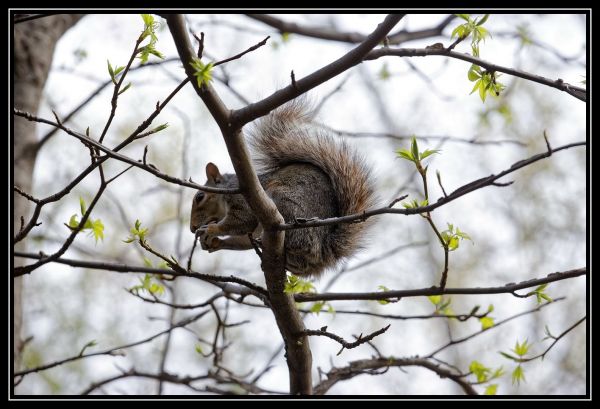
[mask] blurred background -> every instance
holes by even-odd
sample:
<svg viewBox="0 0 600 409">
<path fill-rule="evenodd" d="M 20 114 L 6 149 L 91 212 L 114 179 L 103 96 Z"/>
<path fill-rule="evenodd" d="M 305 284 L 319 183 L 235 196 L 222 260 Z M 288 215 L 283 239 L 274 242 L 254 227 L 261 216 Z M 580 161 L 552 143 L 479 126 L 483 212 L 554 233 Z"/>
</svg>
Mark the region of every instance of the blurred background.
<svg viewBox="0 0 600 409">
<path fill-rule="evenodd" d="M 553 147 L 586 140 L 586 104 L 561 91 L 504 74 L 498 78 L 507 87 L 500 97 L 481 101 L 467 77 L 470 63 L 438 56 L 408 58 L 386 57 L 360 64 L 308 93 L 318 108 L 317 122 L 332 129 L 363 153 L 373 169 L 382 205 L 403 194 L 422 201 L 422 181 L 409 162 L 396 158 L 395 149 L 408 148 L 412 134 L 418 137 L 420 149 L 441 149 L 429 159 L 430 202 L 443 195 L 434 175 L 439 170 L 446 193 L 472 181 L 509 168 L 513 163 L 545 151 L 544 131 Z M 431 213 L 438 227 L 453 223 L 472 237 L 451 254 L 448 287 L 491 287 L 586 266 L 586 148 L 579 147 L 560 152 L 508 176 L 503 182 L 515 180 L 511 187 L 484 187 Z M 85 352 L 117 347 L 152 335 L 191 313 L 141 301 L 125 290 L 139 284 L 140 274 L 119 274 L 49 263 L 24 278 L 23 338 L 33 337 L 23 351 L 23 369 L 76 355 L 90 340 L 98 344 Z M 586 279 L 582 277 L 549 284 L 546 294 L 564 299 L 444 351 L 439 357 L 466 372 L 473 359 L 493 368 L 503 366 L 507 374 L 498 380 L 498 394 L 537 395 L 586 394 L 586 325 L 581 325 L 558 342 L 545 358 L 523 365 L 526 381 L 514 386 L 509 375 L 516 365 L 500 355 L 527 338 L 533 355 L 546 350 L 545 325 L 556 336 L 586 314 Z M 267 96 L 289 83 L 290 70 L 300 79 L 351 50 L 352 44 L 281 33 L 262 23 L 242 15 L 191 14 L 186 16 L 191 31 L 205 33 L 205 61 L 216 61 L 237 54 L 270 35 L 267 45 L 215 70 L 213 86 L 229 108 L 238 108 Z M 148 240 L 157 250 L 186 261 L 194 239 L 189 229 L 189 212 L 194 191 L 167 183 L 134 168 L 109 187 L 91 216 L 104 222 L 105 238 L 97 243 L 86 234 L 79 234 L 64 258 L 143 265 L 145 256 L 155 265 L 160 261 L 134 244 L 123 243 L 137 218 L 149 229 Z M 365 249 L 341 267 L 347 270 L 332 282 L 334 271 L 314 283 L 317 291 L 370 292 L 381 286 L 396 290 L 428 287 L 439 283 L 444 253 L 427 223 L 420 217 L 378 216 Z M 491 15 L 485 25 L 492 35 L 481 46 L 481 59 L 580 86 L 586 78 L 586 17 L 582 14 Z M 38 116 L 53 119 L 52 109 L 63 117 L 108 79 L 107 63 L 125 65 L 143 25 L 140 15 L 87 15 L 59 40 Z M 174 98 L 151 126 L 169 122 L 169 128 L 126 148 L 122 153 L 139 160 L 148 144 L 148 161 L 167 174 L 204 183 L 204 167 L 210 160 L 229 173 L 233 169 L 217 126 L 189 84 Z M 393 320 L 368 316 L 320 313 L 306 316 L 307 329 L 324 327 L 348 340 L 391 324 L 388 332 L 372 341 L 382 354 L 399 358 L 427 354 L 451 340 L 480 330 L 478 320 Z M 14 389 L 17 394 L 79 394 L 92 383 L 120 373 L 119 368 L 157 372 L 165 346 L 165 336 L 126 351 L 126 356 L 96 356 L 29 375 Z M 165 21 L 161 20 L 156 47 L 168 61 L 128 73 L 133 86 L 119 98 L 118 112 L 104 143 L 114 147 L 133 131 L 185 77 Z M 227 330 L 228 348 L 223 357 L 224 366 L 241 374 L 262 371 L 282 342 L 270 310 L 228 303 L 229 322 L 251 321 Z M 39 198 L 58 192 L 89 164 L 89 152 L 71 136 L 59 131 L 39 150 L 31 194 Z M 330 394 L 462 394 L 457 385 L 422 368 L 392 369 L 382 376 L 363 375 L 335 385 Z M 63 224 L 79 211 L 79 196 L 89 203 L 100 185 L 95 171 L 61 201 L 44 206 L 40 222 L 26 239 L 28 252 L 54 253 L 70 232 Z M 183 376 L 206 372 L 213 363 L 195 350 L 198 336 L 212 337 L 217 322 L 210 315 L 184 329 L 173 330 L 164 369 Z M 264 278 L 255 252 L 195 252 L 194 267 L 197 272 L 238 276 L 264 286 Z M 535 297 L 521 299 L 508 294 L 451 296 L 451 309 L 466 314 L 475 306 L 495 306 L 491 316 L 497 321 L 536 307 Z M 280 15 L 284 21 L 368 34 L 384 19 L 383 15 L 314 15 Z M 311 337 L 314 379 L 318 380 L 317 367 L 324 371 L 376 353 L 367 345 L 337 354 L 340 345 L 325 337 Z M 366 301 L 330 302 L 335 310 L 359 310 L 398 315 L 432 314 L 435 306 L 424 296 L 384 305 Z M 112 89 L 109 85 L 67 124 L 73 129 L 98 137 L 108 116 Z M 203 302 L 218 290 L 199 280 L 181 278 L 167 284 L 164 300 L 182 304 Z M 157 381 L 130 378 L 111 383 L 94 393 L 119 394 L 156 394 Z M 288 390 L 287 368 L 281 350 L 258 385 L 273 390 Z M 407 15 L 395 29 L 418 30 L 436 26 L 449 15 Z M 453 19 L 440 36 L 402 43 L 402 47 L 421 48 L 437 42 L 450 45 L 450 32 L 463 20 Z M 166 383 L 162 394 L 188 394 L 189 388 Z M 125 164 L 109 160 L 104 171 L 110 176 L 124 169 Z M 40 139 L 52 128 L 38 124 Z M 455 50 L 470 53 L 469 40 Z"/>
</svg>

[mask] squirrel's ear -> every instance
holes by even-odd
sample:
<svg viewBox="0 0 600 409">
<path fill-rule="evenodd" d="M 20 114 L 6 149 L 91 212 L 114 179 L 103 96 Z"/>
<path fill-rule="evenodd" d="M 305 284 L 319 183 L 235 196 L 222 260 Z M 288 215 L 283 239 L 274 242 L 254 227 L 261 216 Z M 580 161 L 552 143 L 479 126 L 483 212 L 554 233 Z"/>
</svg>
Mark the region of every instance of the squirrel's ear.
<svg viewBox="0 0 600 409">
<path fill-rule="evenodd" d="M 222 181 L 222 177 L 217 166 L 214 163 L 210 162 L 206 165 L 206 175 L 209 182 L 214 183 L 219 183 Z"/>
</svg>

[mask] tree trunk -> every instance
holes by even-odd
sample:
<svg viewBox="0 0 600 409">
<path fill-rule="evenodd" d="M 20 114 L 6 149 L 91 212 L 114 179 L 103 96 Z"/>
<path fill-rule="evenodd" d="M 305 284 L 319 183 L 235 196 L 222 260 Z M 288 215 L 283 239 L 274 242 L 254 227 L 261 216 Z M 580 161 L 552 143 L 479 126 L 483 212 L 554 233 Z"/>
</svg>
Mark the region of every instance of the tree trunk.
<svg viewBox="0 0 600 409">
<path fill-rule="evenodd" d="M 13 57 L 14 57 L 13 89 L 14 107 L 35 114 L 37 113 L 43 90 L 49 72 L 56 43 L 64 33 L 80 19 L 83 15 L 56 15 L 19 23 L 14 25 Z M 33 171 L 37 154 L 36 124 L 22 118 L 14 117 L 13 151 L 14 165 L 13 171 L 14 184 L 26 192 L 31 192 Z M 13 328 L 14 332 L 13 345 L 15 371 L 20 366 L 23 343 L 21 335 L 22 324 L 23 284 L 23 277 L 13 278 Z M 13 236 L 19 231 L 21 224 L 21 215 L 27 222 L 31 212 L 30 202 L 14 191 L 13 226 Z M 26 243 L 24 239 L 14 246 L 14 251 L 25 251 Z M 18 259 L 14 259 L 15 266 L 23 263 Z"/>
</svg>

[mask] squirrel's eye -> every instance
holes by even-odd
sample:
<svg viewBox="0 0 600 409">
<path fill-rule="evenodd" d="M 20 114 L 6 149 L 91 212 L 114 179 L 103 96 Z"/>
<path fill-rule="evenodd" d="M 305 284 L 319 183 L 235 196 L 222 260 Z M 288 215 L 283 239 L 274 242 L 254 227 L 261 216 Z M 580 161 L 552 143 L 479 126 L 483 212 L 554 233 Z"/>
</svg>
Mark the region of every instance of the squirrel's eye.
<svg viewBox="0 0 600 409">
<path fill-rule="evenodd" d="M 198 191 L 195 196 L 194 199 L 195 202 L 199 202 L 203 199 L 205 195 L 204 192 L 200 191 Z"/>
</svg>

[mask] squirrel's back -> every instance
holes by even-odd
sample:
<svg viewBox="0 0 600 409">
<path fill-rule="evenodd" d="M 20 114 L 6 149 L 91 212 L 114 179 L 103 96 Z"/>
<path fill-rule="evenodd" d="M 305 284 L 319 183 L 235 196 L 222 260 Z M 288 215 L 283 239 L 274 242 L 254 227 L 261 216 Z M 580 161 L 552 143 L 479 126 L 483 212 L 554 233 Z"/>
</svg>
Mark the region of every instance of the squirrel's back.
<svg viewBox="0 0 600 409">
<path fill-rule="evenodd" d="M 310 124 L 312 118 L 305 99 L 297 99 L 261 118 L 250 132 L 250 142 L 259 173 L 268 175 L 265 188 L 275 202 L 287 222 L 292 222 L 294 217 L 312 218 L 336 217 L 361 213 L 375 205 L 374 189 L 369 170 L 363 158 L 345 143 L 335 139 L 327 132 Z M 316 276 L 342 259 L 351 255 L 361 246 L 368 223 L 344 223 L 331 226 L 290 230 L 286 231 L 286 256 L 288 269 L 295 274 Z"/>
</svg>

